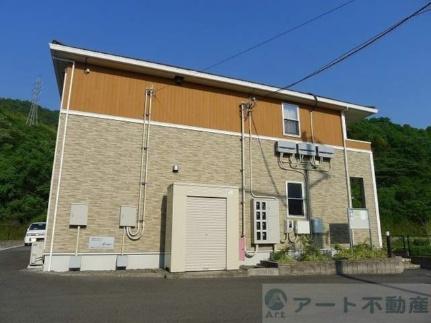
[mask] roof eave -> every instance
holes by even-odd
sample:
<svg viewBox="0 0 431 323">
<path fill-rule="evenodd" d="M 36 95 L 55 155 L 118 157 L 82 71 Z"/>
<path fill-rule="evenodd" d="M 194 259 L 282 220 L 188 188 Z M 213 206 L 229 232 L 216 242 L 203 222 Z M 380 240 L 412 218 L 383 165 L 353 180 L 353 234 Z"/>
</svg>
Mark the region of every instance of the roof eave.
<svg viewBox="0 0 431 323">
<path fill-rule="evenodd" d="M 336 110 L 346 110 L 348 115 L 350 110 L 355 110 L 365 117 L 378 113 L 377 109 L 370 107 L 313 95 L 289 90 L 280 90 L 276 87 L 225 77 L 182 68 L 151 62 L 83 49 L 68 46 L 55 43 L 50 43 L 50 48 L 54 63 L 59 90 L 60 92 L 63 81 L 60 75 L 59 66 L 55 61 L 59 59 L 98 65 L 132 71 L 171 79 L 175 76 L 183 76 L 189 82 L 218 87 L 227 89 L 234 90 L 256 96 L 264 96 L 285 100 L 312 105 L 316 104 L 316 98 L 320 106 Z"/>
</svg>

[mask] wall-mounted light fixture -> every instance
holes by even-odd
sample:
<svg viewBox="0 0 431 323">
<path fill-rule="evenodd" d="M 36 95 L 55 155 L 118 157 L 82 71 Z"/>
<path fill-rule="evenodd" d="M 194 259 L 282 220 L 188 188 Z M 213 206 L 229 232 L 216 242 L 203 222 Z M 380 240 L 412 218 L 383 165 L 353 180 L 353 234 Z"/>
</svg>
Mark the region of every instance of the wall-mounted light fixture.
<svg viewBox="0 0 431 323">
<path fill-rule="evenodd" d="M 177 75 L 174 77 L 174 81 L 176 85 L 182 85 L 184 81 L 184 77 L 182 76 Z"/>
</svg>

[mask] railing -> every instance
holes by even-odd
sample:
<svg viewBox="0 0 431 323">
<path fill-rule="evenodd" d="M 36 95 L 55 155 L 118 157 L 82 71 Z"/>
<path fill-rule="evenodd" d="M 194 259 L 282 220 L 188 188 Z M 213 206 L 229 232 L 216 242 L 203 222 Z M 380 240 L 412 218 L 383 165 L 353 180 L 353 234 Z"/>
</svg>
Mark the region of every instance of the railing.
<svg viewBox="0 0 431 323">
<path fill-rule="evenodd" d="M 431 236 L 412 236 L 403 235 L 399 236 L 391 236 L 387 237 L 386 242 L 386 247 L 391 254 L 406 257 L 431 256 Z"/>
</svg>

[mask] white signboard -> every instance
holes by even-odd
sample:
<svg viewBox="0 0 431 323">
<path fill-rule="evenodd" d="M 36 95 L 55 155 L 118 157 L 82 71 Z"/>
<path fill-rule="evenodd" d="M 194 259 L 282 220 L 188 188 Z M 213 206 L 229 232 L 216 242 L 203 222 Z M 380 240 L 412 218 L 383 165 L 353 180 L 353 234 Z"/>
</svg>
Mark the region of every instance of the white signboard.
<svg viewBox="0 0 431 323">
<path fill-rule="evenodd" d="M 370 229 L 369 222 L 368 209 L 350 209 L 349 212 L 349 216 L 350 228 L 353 229 Z"/>
<path fill-rule="evenodd" d="M 90 236 L 89 239 L 89 249 L 114 249 L 114 237 L 91 236 Z"/>
</svg>

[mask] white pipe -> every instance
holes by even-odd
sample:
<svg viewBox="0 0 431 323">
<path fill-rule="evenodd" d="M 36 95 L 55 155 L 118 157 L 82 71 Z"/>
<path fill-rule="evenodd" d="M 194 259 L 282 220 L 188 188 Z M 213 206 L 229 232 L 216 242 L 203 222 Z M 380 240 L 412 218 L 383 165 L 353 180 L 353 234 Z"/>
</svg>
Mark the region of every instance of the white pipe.
<svg viewBox="0 0 431 323">
<path fill-rule="evenodd" d="M 242 104 L 240 105 L 241 113 L 241 177 L 242 181 L 241 196 L 241 201 L 242 223 L 242 238 L 245 239 L 246 237 L 246 231 L 245 226 L 246 228 L 245 219 L 245 166 L 245 155 L 244 138 L 245 140 L 244 131 L 244 105 Z M 244 247 L 246 250 L 246 242 L 244 242 Z"/>
<path fill-rule="evenodd" d="M 80 230 L 80 226 L 78 226 L 77 229 L 76 245 L 75 246 L 75 256 L 79 255 L 78 254 L 79 244 Z"/>
<path fill-rule="evenodd" d="M 140 218 L 138 222 L 138 231 L 132 232 L 128 226 L 127 229 L 127 234 L 130 240 L 139 240 L 143 236 L 145 223 L 145 218 L 146 202 L 148 179 L 149 157 L 150 131 L 151 127 L 152 100 L 153 92 L 154 90 L 151 88 L 146 90 L 146 96 L 149 95 L 148 106 L 148 112 L 146 116 L 148 124 L 147 123 L 147 128 L 145 142 L 145 147 L 142 148 L 145 149 L 145 161 L 143 189 L 143 198 L 142 203 L 141 214 Z M 143 158 L 143 153 L 141 156 L 141 163 Z M 139 227 L 139 222 L 141 222 L 141 227 Z M 144 127 L 145 125 L 145 119 L 144 121 Z M 142 181 L 140 184 L 142 185 Z M 140 195 L 141 197 L 141 190 Z"/>
<path fill-rule="evenodd" d="M 345 111 L 341 111 L 342 130 L 343 134 L 343 144 L 344 158 L 345 170 L 346 184 L 347 190 L 348 208 L 351 209 L 352 207 L 351 190 L 350 183 L 350 179 L 348 163 L 347 148 L 346 142 L 347 138 L 347 133 L 345 117 Z M 352 248 L 353 245 L 353 238 L 352 231 L 350 227 L 350 216 L 349 212 L 346 212 L 347 214 L 349 230 L 350 244 Z"/>
<path fill-rule="evenodd" d="M 51 210 L 51 203 L 53 190 L 54 180 L 55 167 L 57 159 L 57 147 L 59 139 L 60 129 L 60 119 L 61 111 L 63 108 L 64 100 L 64 96 L 66 84 L 65 80 L 63 83 L 62 90 L 60 106 L 59 119 L 57 127 L 56 140 L 55 149 L 52 167 L 50 186 L 50 191 L 48 203 L 47 214 L 46 226 L 46 230 L 48 230 Z M 47 239 L 44 239 L 44 243 L 43 250 L 45 250 L 46 246 Z M 65 77 L 63 78 L 67 79 L 67 71 L 65 71 Z"/>
<path fill-rule="evenodd" d="M 148 103 L 148 93 L 145 89 L 145 100 L 144 104 L 143 123 L 143 127 L 141 141 L 141 158 L 140 167 L 139 186 L 138 207 L 137 214 L 138 218 L 137 219 L 137 227 L 135 233 L 131 228 L 127 228 L 127 234 L 130 239 L 130 236 L 134 237 L 138 235 L 141 230 L 141 213 L 142 189 L 143 177 L 144 157 L 144 153 L 146 154 L 147 152 L 145 148 L 146 127 Z"/>
<path fill-rule="evenodd" d="M 56 219 L 58 210 L 58 206 L 60 190 L 61 180 L 63 165 L 64 153 L 65 145 L 67 130 L 68 119 L 69 113 L 73 82 L 75 67 L 75 62 L 73 62 L 71 75 L 69 87 L 67 104 L 66 111 L 64 126 L 60 159 L 59 171 L 57 184 L 55 204 L 54 208 L 53 223 L 50 245 L 50 254 L 48 267 L 48 271 L 50 271 L 52 262 L 52 256 L 54 241 L 54 236 L 56 223 Z M 59 120 L 59 124 L 61 120 L 61 113 L 60 111 Z"/>
<path fill-rule="evenodd" d="M 369 154 L 370 158 L 371 169 L 373 184 L 373 188 L 375 207 L 377 219 L 377 229 L 378 237 L 379 247 L 382 248 L 382 239 L 381 228 L 380 217 L 379 206 L 377 190 L 375 174 L 374 161 L 373 154 L 372 152 Z"/>
<path fill-rule="evenodd" d="M 242 237 L 244 240 L 244 246 L 245 256 L 249 257 L 249 258 L 254 256 L 258 253 L 259 246 L 257 243 L 253 252 L 247 250 L 246 234 L 245 211 L 245 147 L 244 142 L 245 138 L 244 127 L 244 112 L 245 104 L 240 104 L 241 114 L 241 165 L 242 187 L 242 202 L 241 200 L 242 208 L 241 207 L 242 215 Z M 251 140 L 251 137 L 248 138 Z M 249 131 L 250 133 L 250 126 Z"/>
<path fill-rule="evenodd" d="M 253 111 L 249 110 L 249 137 L 249 171 L 250 181 L 249 179 L 250 185 L 250 195 L 254 198 L 276 199 L 277 198 L 273 196 L 269 196 L 257 195 L 253 193 L 253 171 L 252 152 L 252 112 Z M 259 136 L 258 139 L 259 141 Z"/>
<path fill-rule="evenodd" d="M 125 239 L 126 231 L 126 227 L 123 227 L 122 241 L 121 248 L 121 255 L 124 255 L 124 249 Z"/>
</svg>

